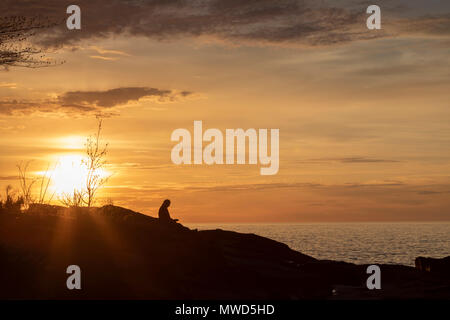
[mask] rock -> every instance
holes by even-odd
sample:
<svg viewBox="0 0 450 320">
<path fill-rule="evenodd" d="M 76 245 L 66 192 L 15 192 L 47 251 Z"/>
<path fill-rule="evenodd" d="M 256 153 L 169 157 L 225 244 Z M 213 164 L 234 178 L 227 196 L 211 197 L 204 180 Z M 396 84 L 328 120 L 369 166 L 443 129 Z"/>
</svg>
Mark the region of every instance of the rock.
<svg viewBox="0 0 450 320">
<path fill-rule="evenodd" d="M 428 272 L 446 274 L 450 273 L 450 256 L 448 256 L 440 259 L 436 258 L 418 257 L 415 260 L 415 267 L 419 270 L 423 272 Z"/>
</svg>

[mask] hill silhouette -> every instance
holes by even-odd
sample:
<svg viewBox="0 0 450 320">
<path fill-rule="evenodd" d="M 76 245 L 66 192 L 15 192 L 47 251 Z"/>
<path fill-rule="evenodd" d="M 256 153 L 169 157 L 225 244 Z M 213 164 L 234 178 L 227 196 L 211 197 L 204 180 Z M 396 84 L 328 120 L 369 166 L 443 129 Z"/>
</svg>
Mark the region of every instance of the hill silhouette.
<svg viewBox="0 0 450 320">
<path fill-rule="evenodd" d="M 342 262 L 319 260 L 291 249 L 285 244 L 253 234 L 243 234 L 219 229 L 203 231 L 191 230 L 181 225 L 169 226 L 161 224 L 158 219 L 116 206 L 71 209 L 44 205 L 31 207 L 26 213 L 0 213 L 0 255 L 2 259 L 0 266 L 0 299 L 306 299 L 437 298 L 450 298 L 450 279 L 445 274 L 422 271 L 412 267 L 393 265 L 381 265 L 382 275 L 382 290 L 367 290 L 366 285 L 366 266 Z M 66 268 L 70 265 L 77 265 L 81 267 L 82 290 L 67 290 L 66 285 Z"/>
</svg>

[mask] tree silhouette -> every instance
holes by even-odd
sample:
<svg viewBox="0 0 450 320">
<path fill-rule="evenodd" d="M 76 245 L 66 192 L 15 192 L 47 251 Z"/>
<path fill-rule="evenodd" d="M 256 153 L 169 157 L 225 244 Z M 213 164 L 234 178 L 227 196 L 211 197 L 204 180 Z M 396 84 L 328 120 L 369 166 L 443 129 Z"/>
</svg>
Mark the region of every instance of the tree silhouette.
<svg viewBox="0 0 450 320">
<path fill-rule="evenodd" d="M 30 43 L 29 39 L 33 36 L 40 30 L 44 30 L 56 25 L 56 23 L 52 23 L 48 18 L 15 16 L 10 16 L 8 17 L 0 17 L 0 66 L 7 68 L 11 66 L 16 66 L 34 68 L 55 65 L 55 62 L 47 58 L 46 57 L 42 49 L 38 48 Z"/>
<path fill-rule="evenodd" d="M 87 157 L 81 163 L 86 167 L 87 171 L 86 185 L 85 188 L 86 195 L 84 202 L 89 208 L 94 204 L 97 192 L 107 181 L 110 177 L 103 177 L 101 173 L 106 164 L 105 157 L 107 152 L 108 142 L 103 146 L 100 145 L 100 136 L 102 128 L 102 121 L 100 118 L 98 121 L 98 126 L 96 135 L 88 137 L 86 143 L 86 153 Z"/>
<path fill-rule="evenodd" d="M 81 164 L 86 170 L 86 179 L 81 188 L 74 188 L 70 193 L 64 193 L 59 196 L 59 201 L 64 205 L 68 207 L 79 207 L 84 206 L 91 207 L 95 204 L 97 193 L 104 185 L 110 177 L 110 175 L 105 176 L 104 169 L 106 165 L 106 161 L 105 158 L 107 153 L 108 143 L 102 145 L 100 139 L 102 127 L 102 119 L 98 117 L 98 122 L 97 131 L 95 135 L 88 136 L 85 144 L 86 150 L 85 148 L 86 156 L 81 160 Z"/>
</svg>

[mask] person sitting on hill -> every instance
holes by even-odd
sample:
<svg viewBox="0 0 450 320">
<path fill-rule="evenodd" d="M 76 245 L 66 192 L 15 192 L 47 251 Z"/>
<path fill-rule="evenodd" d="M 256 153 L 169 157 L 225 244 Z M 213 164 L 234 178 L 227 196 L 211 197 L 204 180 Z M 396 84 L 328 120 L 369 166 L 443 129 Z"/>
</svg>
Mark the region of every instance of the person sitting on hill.
<svg viewBox="0 0 450 320">
<path fill-rule="evenodd" d="M 166 199 L 162 204 L 159 210 L 158 217 L 159 215 L 159 220 L 164 223 L 174 223 L 178 221 L 178 219 L 173 219 L 171 218 L 169 213 L 168 208 L 170 205 L 170 200 Z"/>
</svg>

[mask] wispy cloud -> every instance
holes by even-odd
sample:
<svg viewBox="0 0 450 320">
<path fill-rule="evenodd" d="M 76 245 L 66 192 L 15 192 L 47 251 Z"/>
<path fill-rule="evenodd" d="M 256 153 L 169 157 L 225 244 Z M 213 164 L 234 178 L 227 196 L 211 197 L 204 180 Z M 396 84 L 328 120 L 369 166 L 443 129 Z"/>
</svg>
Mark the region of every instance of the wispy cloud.
<svg viewBox="0 0 450 320">
<path fill-rule="evenodd" d="M 37 112 L 44 113 L 61 113 L 81 115 L 100 114 L 104 116 L 113 115 L 116 110 L 111 110 L 115 107 L 122 107 L 126 106 L 130 103 L 136 103 L 140 101 L 147 101 L 161 103 L 169 103 L 179 101 L 193 94 L 187 91 L 168 90 L 148 87 L 123 87 L 100 91 L 72 91 L 66 92 L 54 98 L 42 100 L 18 100 L 10 99 L 0 100 L 0 114 L 7 115 L 29 115 Z"/>
<path fill-rule="evenodd" d="M 0 88 L 6 88 L 15 89 L 17 88 L 17 84 L 15 83 L 4 82 L 0 82 Z"/>
<path fill-rule="evenodd" d="M 319 163 L 325 163 L 336 162 L 346 164 L 372 163 L 395 163 L 402 162 L 398 160 L 386 159 L 371 158 L 363 157 L 343 157 L 341 158 L 319 158 L 313 159 L 299 160 L 299 162 L 304 163 L 312 163 L 310 164 Z"/>
<path fill-rule="evenodd" d="M 0 176 L 0 181 L 10 181 L 17 180 L 20 178 L 17 176 Z"/>
<path fill-rule="evenodd" d="M 95 51 L 100 54 L 104 55 L 108 54 L 113 55 L 125 56 L 129 56 L 131 55 L 123 51 L 106 49 L 96 46 L 90 46 L 89 48 Z"/>
<path fill-rule="evenodd" d="M 441 194 L 444 192 L 439 191 L 423 190 L 422 191 L 418 191 L 417 194 L 422 195 L 434 195 Z"/>
<path fill-rule="evenodd" d="M 118 60 L 122 57 L 128 57 L 131 55 L 123 51 L 106 49 L 96 46 L 90 46 L 89 49 L 94 51 L 99 54 L 97 55 L 90 55 L 90 58 L 108 61 L 114 61 Z"/>
<path fill-rule="evenodd" d="M 92 55 L 94 56 L 90 56 L 90 58 L 95 59 L 110 61 L 115 61 L 119 59 L 120 58 L 114 57 L 108 57 L 102 56 Z"/>
<path fill-rule="evenodd" d="M 11 125 L 4 126 L 0 125 L 0 131 L 7 132 L 16 132 L 25 129 L 25 126 L 23 125 L 19 125 L 9 126 Z"/>
</svg>

